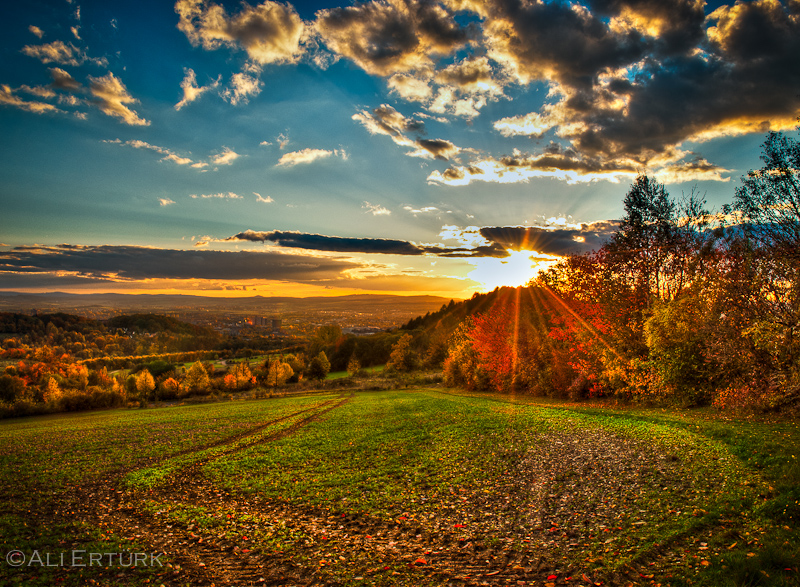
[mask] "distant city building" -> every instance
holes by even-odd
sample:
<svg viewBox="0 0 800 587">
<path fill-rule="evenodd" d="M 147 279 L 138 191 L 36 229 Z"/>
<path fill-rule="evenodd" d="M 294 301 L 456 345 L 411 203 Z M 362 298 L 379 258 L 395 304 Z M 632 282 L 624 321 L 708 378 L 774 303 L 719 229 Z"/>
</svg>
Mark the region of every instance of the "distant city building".
<svg viewBox="0 0 800 587">
<path fill-rule="evenodd" d="M 282 319 L 278 318 L 270 318 L 262 316 L 255 316 L 249 320 L 251 325 L 266 328 L 270 328 L 272 333 L 280 333 L 282 325 Z"/>
</svg>

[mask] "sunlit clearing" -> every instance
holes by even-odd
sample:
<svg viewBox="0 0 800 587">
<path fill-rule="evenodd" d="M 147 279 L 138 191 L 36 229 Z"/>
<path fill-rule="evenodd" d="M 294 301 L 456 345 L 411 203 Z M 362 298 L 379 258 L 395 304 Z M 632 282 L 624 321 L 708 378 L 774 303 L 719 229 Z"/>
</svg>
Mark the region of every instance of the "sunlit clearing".
<svg viewBox="0 0 800 587">
<path fill-rule="evenodd" d="M 468 261 L 476 267 L 469 273 L 469 277 L 475 281 L 482 284 L 486 290 L 491 290 L 499 286 L 509 286 L 513 287 L 524 285 L 534 277 L 539 269 L 537 262 L 533 260 L 535 255 L 530 251 L 515 251 L 511 250 L 510 256 L 502 259 L 487 257 L 472 259 Z"/>
</svg>

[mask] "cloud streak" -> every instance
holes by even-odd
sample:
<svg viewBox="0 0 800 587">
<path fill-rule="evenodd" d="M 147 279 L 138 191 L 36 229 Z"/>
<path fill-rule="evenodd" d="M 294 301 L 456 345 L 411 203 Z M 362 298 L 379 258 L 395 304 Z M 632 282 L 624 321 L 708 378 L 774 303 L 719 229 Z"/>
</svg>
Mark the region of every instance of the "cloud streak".
<svg viewBox="0 0 800 587">
<path fill-rule="evenodd" d="M 347 153 L 343 150 L 330 150 L 306 148 L 302 150 L 293 152 L 288 152 L 283 155 L 278 162 L 276 166 L 281 166 L 290 167 L 301 164 L 309 164 L 321 159 L 325 159 L 333 156 L 337 156 L 347 160 Z"/>
<path fill-rule="evenodd" d="M 471 248 L 457 247 L 451 248 L 435 245 L 421 245 L 403 240 L 330 236 L 292 231 L 258 231 L 248 230 L 223 240 L 231 241 L 270 242 L 282 247 L 318 251 L 358 254 L 375 254 L 419 256 L 428 255 L 447 257 L 461 257 L 488 256 L 503 257 L 508 255 L 504 249 L 493 245 Z"/>
<path fill-rule="evenodd" d="M 6 271 L 9 278 L 14 274 L 36 274 L 58 272 L 69 272 L 82 277 L 115 280 L 170 279 L 228 279 L 233 280 L 256 279 L 304 281 L 326 280 L 340 277 L 343 271 L 356 269 L 361 266 L 353 261 L 269 252 L 232 252 L 205 250 L 176 250 L 129 246 L 99 246 L 77 247 L 61 245 L 50 247 L 19 247 L 6 252 L 0 251 L 0 276 Z"/>
</svg>

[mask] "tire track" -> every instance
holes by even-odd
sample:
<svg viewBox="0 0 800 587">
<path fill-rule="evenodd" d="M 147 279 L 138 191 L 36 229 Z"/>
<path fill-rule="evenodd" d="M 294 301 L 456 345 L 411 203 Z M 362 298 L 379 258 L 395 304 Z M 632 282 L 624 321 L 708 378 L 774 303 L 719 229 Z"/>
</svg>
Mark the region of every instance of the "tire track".
<svg viewBox="0 0 800 587">
<path fill-rule="evenodd" d="M 261 566 L 247 548 L 243 551 L 230 541 L 215 542 L 213 546 L 189 529 L 165 523 L 143 509 L 144 501 L 156 497 L 172 501 L 177 488 L 197 481 L 205 464 L 259 444 L 274 442 L 291 435 L 349 401 L 353 394 L 332 399 L 315 406 L 303 409 L 252 428 L 241 434 L 185 451 L 148 463 L 147 468 L 161 464 L 171 459 L 230 445 L 230 447 L 204 456 L 171 474 L 178 482 L 158 491 L 124 490 L 120 488 L 121 479 L 130 470 L 116 471 L 70 491 L 55 508 L 53 516 L 81 522 L 91 528 L 101 528 L 150 547 L 152 552 L 161 553 L 172 562 L 160 579 L 165 585 L 212 585 L 216 584 L 255 585 L 269 584 L 259 571 Z M 248 442 L 241 441 L 255 436 L 270 427 L 303 414 L 308 415 L 286 428 Z M 220 493 L 211 483 L 201 485 L 203 490 L 195 493 L 196 500 L 202 503 L 209 492 Z"/>
</svg>

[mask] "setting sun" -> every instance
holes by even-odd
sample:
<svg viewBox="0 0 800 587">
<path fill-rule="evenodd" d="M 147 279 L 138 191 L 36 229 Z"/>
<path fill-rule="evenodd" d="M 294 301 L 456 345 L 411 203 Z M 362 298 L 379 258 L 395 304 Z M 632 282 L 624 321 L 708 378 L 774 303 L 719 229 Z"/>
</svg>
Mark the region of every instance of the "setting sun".
<svg viewBox="0 0 800 587">
<path fill-rule="evenodd" d="M 555 260 L 541 258 L 530 251 L 518 251 L 510 250 L 507 258 L 481 258 L 470 261 L 476 267 L 468 276 L 481 284 L 485 290 L 491 290 L 504 286 L 515 287 L 527 284 L 544 267 Z"/>
</svg>

